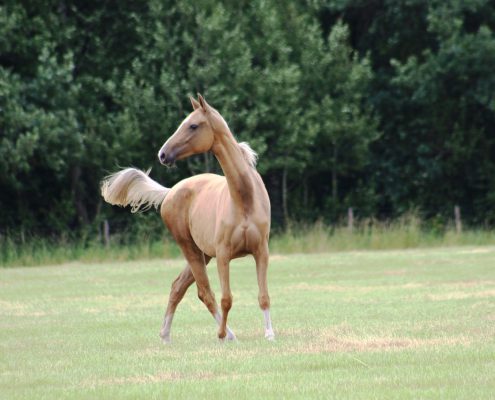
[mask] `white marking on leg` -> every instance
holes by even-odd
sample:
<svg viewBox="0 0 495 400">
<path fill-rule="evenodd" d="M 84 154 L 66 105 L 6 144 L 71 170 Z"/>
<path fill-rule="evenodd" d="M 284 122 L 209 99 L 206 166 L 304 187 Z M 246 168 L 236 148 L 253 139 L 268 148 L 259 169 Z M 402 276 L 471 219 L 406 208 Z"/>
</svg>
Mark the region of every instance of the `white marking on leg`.
<svg viewBox="0 0 495 400">
<path fill-rule="evenodd" d="M 235 335 L 231 329 L 227 326 L 226 331 L 227 329 L 227 334 L 226 336 L 227 340 L 233 341 L 237 340 Z"/>
<path fill-rule="evenodd" d="M 160 333 L 160 337 L 161 337 L 163 342 L 166 343 L 170 343 L 171 339 L 170 336 L 170 332 L 173 318 L 174 314 L 170 314 L 165 317 L 163 325 Z"/>
<path fill-rule="evenodd" d="M 269 309 L 268 309 L 263 310 L 263 311 L 265 322 L 265 338 L 269 340 L 274 340 L 275 336 L 272 326 Z"/>
<path fill-rule="evenodd" d="M 226 339 L 232 341 L 237 340 L 235 335 L 231 329 L 230 329 L 227 324 L 226 330 L 227 332 Z M 219 312 L 217 311 L 214 317 L 217 322 L 218 325 L 220 326 L 222 318 Z"/>
<path fill-rule="evenodd" d="M 219 312 L 217 311 L 214 316 L 214 318 L 216 321 L 218 325 L 220 325 L 222 317 L 221 316 Z"/>
</svg>

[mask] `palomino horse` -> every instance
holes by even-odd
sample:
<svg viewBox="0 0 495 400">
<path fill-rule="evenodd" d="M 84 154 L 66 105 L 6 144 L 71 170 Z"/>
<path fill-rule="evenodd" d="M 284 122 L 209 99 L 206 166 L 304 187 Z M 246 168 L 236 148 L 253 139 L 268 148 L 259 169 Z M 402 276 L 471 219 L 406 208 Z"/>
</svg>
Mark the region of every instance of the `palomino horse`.
<svg viewBox="0 0 495 400">
<path fill-rule="evenodd" d="M 227 317 L 233 301 L 229 276 L 229 264 L 232 259 L 252 254 L 255 260 L 259 290 L 258 301 L 264 315 L 265 325 L 265 337 L 270 340 L 274 339 L 269 310 L 270 302 L 267 286 L 267 271 L 269 256 L 268 242 L 270 227 L 270 201 L 263 182 L 255 167 L 257 155 L 246 143 L 238 143 L 220 113 L 208 104 L 199 94 L 199 101 L 190 98 L 194 110 L 181 124 L 173 135 L 167 140 L 158 153 L 158 158 L 163 165 L 170 166 L 176 161 L 193 155 L 210 151 L 217 157 L 225 176 L 202 174 L 184 179 L 171 188 L 166 188 L 149 178 L 147 173 L 131 168 L 126 169 L 109 176 L 102 182 L 102 195 L 108 203 L 121 206 L 132 205 L 132 211 L 161 206 L 161 217 L 181 249 L 188 264 L 173 283 L 160 335 L 164 342 L 169 342 L 172 320 L 177 306 L 192 283 L 196 282 L 199 297 L 219 324 L 218 338 L 234 340 L 235 336 L 227 325 Z M 222 294 L 221 301 L 221 316 L 207 277 L 206 266 L 212 257 L 216 258 Z"/>
</svg>

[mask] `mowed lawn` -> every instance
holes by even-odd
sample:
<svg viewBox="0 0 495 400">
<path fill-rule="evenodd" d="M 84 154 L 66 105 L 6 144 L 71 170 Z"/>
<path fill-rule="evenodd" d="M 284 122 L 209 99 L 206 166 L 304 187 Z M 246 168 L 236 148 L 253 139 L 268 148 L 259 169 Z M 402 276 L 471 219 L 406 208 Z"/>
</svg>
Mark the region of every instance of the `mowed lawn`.
<svg viewBox="0 0 495 400">
<path fill-rule="evenodd" d="M 0 399 L 125 399 L 232 398 L 236 399 L 271 398 L 380 398 L 493 398 L 495 394 L 495 247 L 460 247 L 398 251 L 347 252 L 328 254 L 272 256 L 269 277 L 273 322 L 277 337 L 275 343 L 263 339 L 263 319 L 257 303 L 257 288 L 254 263 L 250 257 L 231 263 L 231 275 L 234 303 L 228 322 L 238 337 L 238 342 L 221 344 L 216 338 L 216 326 L 192 287 L 178 309 L 172 330 L 172 345 L 162 345 L 158 335 L 171 283 L 183 266 L 183 261 L 160 260 L 137 262 L 93 264 L 71 264 L 49 267 L 0 269 Z M 218 300 L 220 294 L 214 259 L 208 270 Z"/>
</svg>

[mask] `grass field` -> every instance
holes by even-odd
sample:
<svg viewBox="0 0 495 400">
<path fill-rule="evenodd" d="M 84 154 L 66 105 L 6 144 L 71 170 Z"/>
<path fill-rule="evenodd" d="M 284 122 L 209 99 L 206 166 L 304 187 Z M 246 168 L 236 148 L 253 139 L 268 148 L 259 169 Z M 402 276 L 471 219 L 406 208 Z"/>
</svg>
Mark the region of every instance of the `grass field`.
<svg viewBox="0 0 495 400">
<path fill-rule="evenodd" d="M 161 345 L 158 334 L 170 284 L 183 266 L 183 262 L 159 260 L 93 264 L 74 263 L 56 266 L 0 269 L 0 399 L 87 399 L 102 398 L 123 399 L 232 398 L 238 399 L 267 398 L 380 398 L 493 398 L 495 394 L 495 246 L 390 251 L 368 251 L 307 255 L 273 256 L 269 276 L 273 319 L 277 340 L 271 343 L 263 339 L 262 315 L 257 306 L 257 291 L 253 260 L 248 258 L 234 262 L 230 268 L 234 300 L 229 322 L 239 342 L 222 344 L 216 340 L 216 327 L 192 287 L 178 309 L 172 330 L 172 345 Z M 208 270 L 218 297 L 217 269 L 212 265 Z"/>
</svg>

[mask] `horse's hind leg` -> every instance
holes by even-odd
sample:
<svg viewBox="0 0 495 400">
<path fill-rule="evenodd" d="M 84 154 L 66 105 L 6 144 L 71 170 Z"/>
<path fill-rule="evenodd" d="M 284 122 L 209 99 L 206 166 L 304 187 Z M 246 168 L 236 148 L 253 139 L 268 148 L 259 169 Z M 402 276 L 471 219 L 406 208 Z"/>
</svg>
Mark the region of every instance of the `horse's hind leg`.
<svg viewBox="0 0 495 400">
<path fill-rule="evenodd" d="M 271 321 L 270 312 L 270 298 L 268 293 L 267 280 L 267 274 L 269 254 L 267 243 L 261 246 L 260 251 L 253 255 L 256 261 L 257 277 L 259 289 L 259 293 L 258 298 L 260 307 L 263 312 L 265 321 L 265 338 L 272 341 L 275 337 Z"/>
<path fill-rule="evenodd" d="M 170 342 L 170 333 L 173 317 L 177 306 L 184 296 L 187 290 L 195 281 L 189 264 L 187 264 L 183 271 L 179 275 L 173 283 L 170 292 L 168 304 L 160 334 L 163 341 L 167 343 Z M 209 262 L 211 258 L 205 255 L 205 266 Z"/>
</svg>

